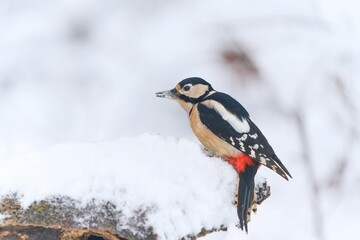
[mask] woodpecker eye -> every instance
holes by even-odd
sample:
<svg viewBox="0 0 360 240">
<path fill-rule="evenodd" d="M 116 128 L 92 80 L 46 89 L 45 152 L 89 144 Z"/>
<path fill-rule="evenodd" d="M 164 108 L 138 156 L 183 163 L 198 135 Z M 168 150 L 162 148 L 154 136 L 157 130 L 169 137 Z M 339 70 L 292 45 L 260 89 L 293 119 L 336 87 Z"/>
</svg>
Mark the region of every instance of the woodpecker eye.
<svg viewBox="0 0 360 240">
<path fill-rule="evenodd" d="M 187 85 L 183 87 L 184 92 L 185 91 L 189 91 L 191 87 L 188 85 Z"/>
</svg>

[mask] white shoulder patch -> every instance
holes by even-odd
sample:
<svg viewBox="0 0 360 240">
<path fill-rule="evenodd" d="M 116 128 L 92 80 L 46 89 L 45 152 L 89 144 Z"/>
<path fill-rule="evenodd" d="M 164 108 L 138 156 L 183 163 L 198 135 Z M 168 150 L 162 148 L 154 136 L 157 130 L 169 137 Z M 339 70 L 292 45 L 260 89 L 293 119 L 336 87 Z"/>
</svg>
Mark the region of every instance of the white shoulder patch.
<svg viewBox="0 0 360 240">
<path fill-rule="evenodd" d="M 250 126 L 246 119 L 242 118 L 239 118 L 235 115 L 230 112 L 221 104 L 213 100 L 207 100 L 202 103 L 209 108 L 213 109 L 221 115 L 223 119 L 229 123 L 237 132 L 241 133 L 245 133 L 250 131 Z"/>
</svg>

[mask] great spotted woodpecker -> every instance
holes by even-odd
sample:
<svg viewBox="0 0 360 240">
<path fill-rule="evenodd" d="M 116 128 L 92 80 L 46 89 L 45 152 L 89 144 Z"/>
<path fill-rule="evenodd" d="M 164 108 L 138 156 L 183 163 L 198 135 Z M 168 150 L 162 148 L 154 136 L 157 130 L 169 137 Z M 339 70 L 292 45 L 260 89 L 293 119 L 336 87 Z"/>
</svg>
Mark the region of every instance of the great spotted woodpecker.
<svg viewBox="0 0 360 240">
<path fill-rule="evenodd" d="M 240 223 L 240 228 L 248 232 L 248 223 L 254 200 L 254 179 L 259 166 L 263 165 L 271 169 L 287 180 L 291 176 L 289 172 L 277 156 L 265 137 L 256 125 L 252 122 L 248 113 L 242 105 L 230 96 L 224 93 L 215 91 L 209 83 L 200 78 L 194 77 L 182 80 L 175 88 L 170 90 L 156 93 L 157 97 L 169 98 L 176 100 L 187 113 L 191 127 L 194 133 L 207 150 L 231 164 L 237 172 L 239 176 L 239 181 L 237 193 L 237 212 Z"/>
</svg>

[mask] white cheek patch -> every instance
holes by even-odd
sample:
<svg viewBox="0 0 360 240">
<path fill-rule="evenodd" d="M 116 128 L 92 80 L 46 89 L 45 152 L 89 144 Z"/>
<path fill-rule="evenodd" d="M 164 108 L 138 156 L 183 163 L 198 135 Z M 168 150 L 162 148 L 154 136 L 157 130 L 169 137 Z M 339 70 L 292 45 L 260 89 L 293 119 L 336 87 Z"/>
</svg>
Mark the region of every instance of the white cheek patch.
<svg viewBox="0 0 360 240">
<path fill-rule="evenodd" d="M 189 92 L 185 92 L 184 94 L 192 98 L 198 98 L 200 97 L 209 90 L 209 87 L 206 85 L 201 84 L 197 84 L 193 86 L 192 86 L 190 91 Z"/>
<path fill-rule="evenodd" d="M 227 110 L 225 108 L 223 105 L 213 100 L 207 100 L 202 103 L 208 107 L 213 109 L 222 116 L 222 118 L 230 124 L 237 132 L 242 133 L 249 132 L 250 130 L 250 126 L 246 119 L 242 118 L 239 119 L 238 117 Z"/>
</svg>

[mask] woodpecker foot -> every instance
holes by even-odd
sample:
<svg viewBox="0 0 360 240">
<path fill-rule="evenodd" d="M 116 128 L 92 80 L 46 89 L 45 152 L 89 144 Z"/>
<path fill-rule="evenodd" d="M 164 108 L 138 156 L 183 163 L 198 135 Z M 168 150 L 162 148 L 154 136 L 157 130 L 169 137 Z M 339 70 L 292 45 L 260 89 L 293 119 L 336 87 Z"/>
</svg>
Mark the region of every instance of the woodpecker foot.
<svg viewBox="0 0 360 240">
<path fill-rule="evenodd" d="M 237 208 L 238 202 L 238 196 L 239 184 L 237 184 L 237 187 L 235 197 L 234 204 Z"/>
<path fill-rule="evenodd" d="M 257 205 L 256 201 L 254 201 L 249 210 L 252 211 L 255 215 L 257 212 Z"/>
<path fill-rule="evenodd" d="M 250 221 L 250 217 L 251 211 L 255 214 L 257 213 L 257 206 L 259 205 L 271 195 L 270 187 L 267 183 L 266 181 L 262 182 L 257 183 L 255 187 L 254 200 L 248 211 L 248 221 Z M 237 207 L 238 203 L 238 194 L 236 194 L 235 197 L 233 204 Z M 238 192 L 238 186 L 237 184 L 237 188 L 236 192 Z"/>
</svg>

